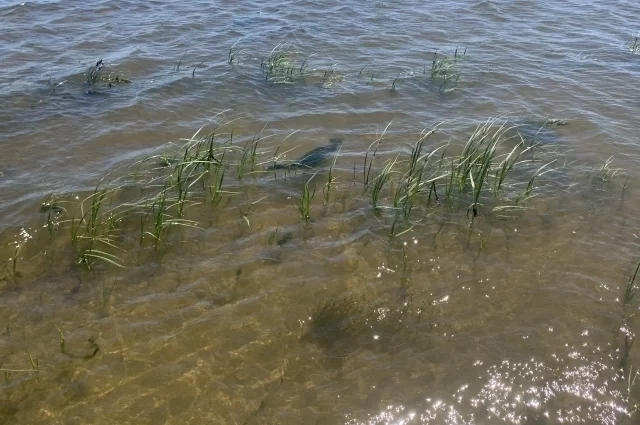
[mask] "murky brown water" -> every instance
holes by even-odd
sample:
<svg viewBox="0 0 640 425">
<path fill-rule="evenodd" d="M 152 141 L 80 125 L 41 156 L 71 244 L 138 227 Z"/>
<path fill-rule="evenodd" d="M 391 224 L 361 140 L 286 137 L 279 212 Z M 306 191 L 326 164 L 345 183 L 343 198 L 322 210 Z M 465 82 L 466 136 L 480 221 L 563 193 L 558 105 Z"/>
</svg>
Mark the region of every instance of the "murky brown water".
<svg viewBox="0 0 640 425">
<path fill-rule="evenodd" d="M 638 420 L 640 354 L 634 344 L 639 298 L 625 299 L 625 287 L 640 257 L 640 219 L 638 118 L 640 49 L 632 47 L 640 10 L 634 1 L 543 1 L 333 2 L 132 2 L 116 0 L 97 3 L 0 1 L 0 252 L 4 262 L 0 276 L 0 423 L 19 424 L 631 424 Z M 446 193 L 448 167 L 436 168 L 442 149 L 430 161 L 439 199 L 425 186 L 410 214 L 397 220 L 393 200 L 411 149 L 422 130 L 444 122 L 424 146 L 425 154 L 449 142 L 446 155 L 458 155 L 477 125 L 496 115 L 541 145 L 524 153 L 498 198 L 485 191 L 474 219 L 471 194 Z M 189 191 L 182 217 L 174 204 L 168 212 L 196 228 L 167 224 L 157 247 L 153 239 L 153 217 L 140 213 L 142 203 L 153 214 L 167 176 L 178 168 L 170 154 L 203 125 L 202 133 L 223 132 L 214 142 L 225 176 L 220 199 L 211 199 L 212 172 L 186 179 Z M 118 265 L 85 256 L 91 268 L 75 263 L 86 250 L 87 220 L 76 226 L 92 199 L 77 207 L 109 172 L 110 188 L 96 228 L 105 237 L 95 250 Z M 308 169 L 264 172 L 276 154 L 292 160 L 333 137 L 344 138 L 338 155 Z M 365 153 L 390 122 L 372 165 L 372 178 L 397 156 L 399 162 L 376 208 L 372 207 L 372 187 L 364 188 Z M 262 131 L 253 172 L 237 173 L 244 146 Z M 274 52 L 291 50 L 286 72 L 268 73 L 260 61 Z M 112 82 L 87 83 L 87 69 L 102 57 Z M 308 180 L 313 196 L 309 224 L 300 219 L 299 201 Z M 534 171 L 554 160 L 534 183 L 530 199 L 520 200 Z M 503 141 L 498 164 L 516 144 L 513 138 Z M 433 72 L 434 51 L 439 53 L 446 72 Z M 325 183 L 334 157 L 333 182 L 327 200 Z M 546 118 L 567 120 L 563 123 L 539 129 Z M 133 174 L 132 163 L 153 155 L 164 155 L 139 165 Z M 40 208 L 52 193 L 53 209 Z M 233 130 L 233 147 L 222 148 Z M 75 227 L 81 241 L 70 243 Z"/>
</svg>

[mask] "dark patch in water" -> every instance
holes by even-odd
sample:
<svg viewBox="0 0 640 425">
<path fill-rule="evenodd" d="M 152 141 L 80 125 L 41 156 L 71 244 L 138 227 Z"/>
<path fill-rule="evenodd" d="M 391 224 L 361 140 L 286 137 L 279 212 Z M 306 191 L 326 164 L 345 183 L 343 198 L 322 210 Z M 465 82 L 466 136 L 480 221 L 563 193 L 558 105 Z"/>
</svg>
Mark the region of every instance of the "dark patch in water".
<svg viewBox="0 0 640 425">
<path fill-rule="evenodd" d="M 558 127 L 567 125 L 570 123 L 566 120 L 558 119 L 548 119 L 546 120 L 535 120 L 525 121 L 517 124 L 515 129 L 524 140 L 527 145 L 538 143 L 549 145 L 556 145 L 562 143 L 562 137 L 558 134 L 557 129 Z"/>
<path fill-rule="evenodd" d="M 395 301 L 391 300 L 371 300 L 362 295 L 353 295 L 342 298 L 329 300 L 325 302 L 312 314 L 307 331 L 301 339 L 314 343 L 325 349 L 330 356 L 345 356 L 361 348 L 387 351 L 392 347 L 405 344 L 418 343 L 413 337 L 416 331 L 425 326 L 429 328 L 429 320 L 425 316 L 429 309 L 428 305 L 415 302 L 411 296 L 403 297 Z"/>
</svg>

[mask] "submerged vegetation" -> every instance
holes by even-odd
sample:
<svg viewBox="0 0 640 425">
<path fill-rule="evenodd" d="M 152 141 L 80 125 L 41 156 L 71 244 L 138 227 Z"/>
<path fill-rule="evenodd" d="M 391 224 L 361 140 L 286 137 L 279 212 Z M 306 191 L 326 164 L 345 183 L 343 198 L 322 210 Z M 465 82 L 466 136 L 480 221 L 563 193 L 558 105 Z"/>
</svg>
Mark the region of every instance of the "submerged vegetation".
<svg viewBox="0 0 640 425">
<path fill-rule="evenodd" d="M 634 54 L 640 52 L 640 36 L 637 36 L 627 44 L 628 49 Z"/>
<path fill-rule="evenodd" d="M 451 55 L 435 52 L 431 61 L 428 65 L 428 59 L 426 54 L 424 66 L 419 66 L 423 71 L 395 74 L 376 69 L 368 65 L 359 68 L 357 72 L 348 70 L 338 71 L 335 64 L 325 67 L 311 67 L 311 62 L 316 56 L 315 52 L 306 56 L 289 44 L 277 44 L 269 53 L 261 57 L 259 68 L 267 85 L 301 83 L 313 83 L 325 88 L 332 87 L 352 78 L 356 80 L 373 82 L 383 80 L 389 80 L 391 91 L 395 91 L 398 83 L 407 80 L 424 81 L 442 91 L 450 91 L 456 88 L 461 77 L 460 63 L 466 56 L 467 48 L 461 49 L 457 47 Z M 241 54 L 248 49 L 237 47 L 239 40 L 228 51 L 227 63 L 235 67 L 239 66 Z M 248 60 L 245 65 L 250 66 Z"/>
<path fill-rule="evenodd" d="M 271 152 L 265 141 L 274 135 L 265 136 L 263 131 L 251 138 L 234 137 L 233 121 L 226 122 L 218 115 L 219 123 L 208 133 L 202 127 L 191 137 L 163 148 L 162 152 L 111 172 L 96 185 L 92 193 L 74 198 L 60 194 L 51 195 L 42 202 L 41 210 L 50 241 L 68 234 L 69 250 L 77 264 L 92 269 L 99 263 L 116 267 L 127 267 L 133 257 L 128 253 L 133 249 L 157 251 L 168 243 L 173 244 L 172 232 L 178 230 L 199 232 L 203 229 L 202 214 L 210 214 L 226 199 L 223 205 L 238 205 L 241 219 L 251 227 L 247 208 L 277 193 L 280 174 L 293 183 L 295 174 L 311 174 L 298 189 L 297 211 L 302 222 L 311 223 L 315 201 L 316 179 L 324 180 L 322 191 L 323 214 L 339 199 L 349 196 L 370 203 L 370 212 L 383 221 L 390 235 L 397 236 L 429 219 L 432 214 L 443 209 L 462 212 L 472 228 L 477 217 L 525 211 L 528 201 L 540 194 L 540 178 L 553 170 L 558 154 L 533 141 L 526 141 L 506 119 L 494 118 L 479 124 L 464 140 L 440 142 L 444 124 L 437 125 L 421 134 L 408 150 L 388 150 L 388 126 L 371 144 L 361 160 L 362 178 L 359 184 L 355 176 L 349 185 L 348 167 L 341 166 L 340 155 L 342 139 L 331 139 L 330 143 L 312 150 L 295 161 L 282 161 L 293 148 L 278 147 Z M 12 282 L 21 276 L 18 258 L 28 240 L 24 238 L 16 247 L 8 267 Z M 605 181 L 616 178 L 621 173 L 608 161 L 597 173 Z M 258 201 L 249 201 L 250 188 L 257 188 L 262 193 Z"/>
<path fill-rule="evenodd" d="M 99 84 L 103 84 L 109 87 L 111 87 L 116 84 L 131 83 L 131 80 L 124 77 L 118 74 L 108 70 L 105 66 L 103 59 L 100 59 L 96 64 L 89 67 L 85 73 L 86 85 L 92 88 Z"/>
</svg>

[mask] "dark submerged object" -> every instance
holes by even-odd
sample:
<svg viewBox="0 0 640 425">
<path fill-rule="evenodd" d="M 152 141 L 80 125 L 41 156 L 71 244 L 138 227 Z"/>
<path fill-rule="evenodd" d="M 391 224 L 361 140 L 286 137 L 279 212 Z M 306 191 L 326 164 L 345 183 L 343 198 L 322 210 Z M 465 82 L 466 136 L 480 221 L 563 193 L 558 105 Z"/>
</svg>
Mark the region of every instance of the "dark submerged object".
<svg viewBox="0 0 640 425">
<path fill-rule="evenodd" d="M 281 164 L 275 164 L 269 167 L 269 170 L 300 168 L 312 168 L 321 164 L 326 158 L 339 149 L 343 141 L 341 138 L 332 138 L 328 145 L 321 146 L 313 149 L 302 156 L 297 160 L 289 163 Z"/>
<path fill-rule="evenodd" d="M 529 120 L 518 124 L 516 128 L 518 132 L 528 145 L 535 143 L 541 143 L 547 145 L 554 144 L 558 144 L 562 141 L 562 137 L 557 132 L 557 127 L 569 125 L 569 121 L 561 119 L 548 119 L 543 121 L 537 120 Z"/>
</svg>

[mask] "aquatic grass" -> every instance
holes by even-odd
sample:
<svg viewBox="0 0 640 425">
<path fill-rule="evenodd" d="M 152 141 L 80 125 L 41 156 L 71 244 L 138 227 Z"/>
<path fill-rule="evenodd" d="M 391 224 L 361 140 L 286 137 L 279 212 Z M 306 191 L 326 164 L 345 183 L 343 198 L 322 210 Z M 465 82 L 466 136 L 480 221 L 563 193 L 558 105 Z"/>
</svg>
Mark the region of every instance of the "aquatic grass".
<svg viewBox="0 0 640 425">
<path fill-rule="evenodd" d="M 633 275 L 629 278 L 625 287 L 624 295 L 623 299 L 623 303 L 625 306 L 630 304 L 633 300 L 637 292 L 636 278 L 640 269 L 640 262 L 638 262 L 634 271 Z"/>
<path fill-rule="evenodd" d="M 100 298 L 103 309 L 106 308 L 109 303 L 116 284 L 116 279 L 114 279 L 111 285 L 107 285 L 106 282 L 107 281 L 103 282 L 103 285 Z"/>
<path fill-rule="evenodd" d="M 614 157 L 610 156 L 605 162 L 597 171 L 596 176 L 604 183 L 609 182 L 620 174 L 623 170 L 620 168 L 614 166 Z"/>
<path fill-rule="evenodd" d="M 381 142 L 383 139 L 390 125 L 392 124 L 393 120 L 387 124 L 381 135 L 376 136 L 376 140 L 369 145 L 365 154 L 363 169 L 363 184 L 365 193 L 369 185 L 372 167 L 378 150 Z M 371 150 L 375 144 L 375 147 L 371 153 Z"/>
<path fill-rule="evenodd" d="M 324 72 L 320 85 L 324 88 L 329 88 L 334 86 L 339 83 L 344 81 L 345 77 L 337 72 L 332 66 L 330 69 Z"/>
<path fill-rule="evenodd" d="M 278 168 L 278 162 L 284 160 L 288 154 L 297 148 L 297 145 L 281 153 L 279 153 L 281 146 L 280 144 L 274 152 L 271 159 L 258 165 L 265 165 L 270 164 L 269 167 L 274 173 L 274 177 L 278 177 L 277 176 L 276 172 Z M 295 130 L 287 135 L 282 141 L 283 144 L 291 137 L 300 130 Z"/>
<path fill-rule="evenodd" d="M 218 165 L 215 170 L 213 177 L 213 184 L 209 184 L 209 191 L 211 196 L 211 200 L 213 204 L 218 204 L 222 198 L 223 192 L 223 185 L 225 173 L 225 167 L 221 165 Z"/>
<path fill-rule="evenodd" d="M 169 210 L 174 206 L 179 203 L 179 201 L 174 204 L 168 204 L 169 200 L 167 197 L 167 193 L 172 188 L 167 188 L 161 191 L 155 202 L 151 207 L 149 213 L 152 214 L 153 220 L 153 226 L 151 230 L 144 233 L 151 236 L 154 242 L 154 247 L 157 251 L 160 242 L 164 241 L 164 236 L 168 228 L 176 226 L 188 228 L 200 228 L 198 223 L 192 220 L 173 217 L 169 214 Z"/>
<path fill-rule="evenodd" d="M 21 369 L 7 368 L 3 367 L 4 358 L 0 358 L 0 372 L 5 373 L 5 379 L 8 380 L 9 373 L 32 373 L 37 374 L 41 371 L 40 368 L 39 362 L 37 357 L 32 356 L 30 352 L 27 352 L 27 354 L 31 368 L 29 369 Z"/>
<path fill-rule="evenodd" d="M 497 116 L 479 124 L 467 139 L 459 155 L 447 156 L 448 143 L 424 153 L 428 140 L 435 132 L 440 124 L 429 131 L 424 131 L 420 138 L 415 142 L 408 158 L 404 160 L 399 156 L 386 162 L 376 177 L 372 178 L 372 152 L 377 153 L 378 139 L 368 147 L 363 168 L 363 184 L 368 184 L 368 188 L 372 189 L 371 198 L 374 209 L 378 209 L 382 201 L 382 188 L 390 184 L 393 189 L 391 193 L 393 215 L 390 234 L 398 236 L 396 229 L 402 218 L 415 224 L 422 220 L 412 221 L 411 216 L 416 205 L 420 205 L 422 213 L 428 215 L 424 208 L 429 207 L 434 199 L 439 203 L 443 194 L 444 200 L 457 201 L 468 199 L 467 215 L 472 221 L 481 214 L 485 202 L 493 203 L 485 209 L 487 213 L 514 210 L 525 210 L 526 208 L 517 204 L 531 198 L 535 183 L 540 176 L 550 171 L 549 167 L 555 160 L 548 162 L 534 172 L 526 183 L 526 187 L 516 198 L 500 196 L 508 189 L 511 193 L 518 183 L 510 181 L 515 170 L 532 161 L 523 159 L 524 154 L 533 150 L 537 145 L 525 147 L 522 138 L 507 149 L 506 144 L 511 142 L 514 136 L 507 136 L 514 127 L 507 126 L 507 121 Z M 500 202 L 511 202 L 504 205 L 495 205 Z M 393 163 L 393 174 L 389 168 Z M 488 194 L 493 194 L 490 200 Z"/>
<path fill-rule="evenodd" d="M 94 87 L 98 83 L 104 83 L 110 87 L 114 84 L 131 83 L 131 80 L 123 77 L 117 74 L 112 74 L 105 71 L 104 61 L 101 59 L 94 65 L 90 66 L 87 70 L 85 74 L 85 82 L 90 88 Z M 55 86 L 57 88 L 61 83 Z M 54 90 L 55 93 L 55 87 Z"/>
<path fill-rule="evenodd" d="M 480 196 L 482 192 L 482 188 L 488 176 L 496 150 L 496 147 L 499 139 L 495 138 L 491 143 L 488 143 L 486 148 L 481 157 L 477 157 L 476 159 L 481 159 L 480 166 L 476 170 L 475 174 L 476 178 L 474 182 L 474 175 L 473 170 L 469 170 L 469 179 L 472 186 L 473 202 L 470 207 L 474 217 L 478 217 L 478 209 Z"/>
<path fill-rule="evenodd" d="M 263 57 L 260 64 L 260 68 L 267 84 L 270 85 L 274 84 L 291 83 L 301 80 L 308 75 L 309 59 L 315 55 L 314 52 L 298 63 L 296 59 L 300 54 L 300 52 L 295 51 L 291 45 L 285 44 L 277 44 L 267 56 Z M 324 75 L 322 83 L 324 85 L 330 81 L 334 82 L 339 79 L 337 76 L 330 80 L 329 70 Z"/>
<path fill-rule="evenodd" d="M 466 56 L 466 48 L 461 53 L 457 47 L 453 56 L 440 55 L 437 50 L 434 54 L 429 72 L 429 77 L 434 83 L 439 83 L 439 90 L 450 90 L 456 86 L 460 77 L 460 72 L 456 70 L 458 61 Z M 425 64 L 424 74 L 427 75 L 427 69 Z"/>
<path fill-rule="evenodd" d="M 393 92 L 396 90 L 396 84 L 400 76 L 400 74 L 398 74 L 393 81 L 391 87 L 390 91 Z"/>
<path fill-rule="evenodd" d="M 167 194 L 168 188 L 163 189 L 157 197 L 155 204 L 154 202 L 149 212 L 153 214 L 154 224 L 152 232 L 145 232 L 149 235 L 153 238 L 156 250 L 163 234 L 163 233 L 166 228 L 165 223 L 166 219 L 165 214 L 166 214 Z"/>
<path fill-rule="evenodd" d="M 447 176 L 438 168 L 432 169 L 431 174 L 425 178 L 425 172 L 430 165 L 432 159 L 439 150 L 443 149 L 443 156 L 446 145 L 435 148 L 431 152 L 424 154 L 422 153 L 426 143 L 435 132 L 438 126 L 436 126 L 428 132 L 423 132 L 418 140 L 413 146 L 408 163 L 407 170 L 401 178 L 395 193 L 393 204 L 395 208 L 401 208 L 405 219 L 409 219 L 413 207 L 418 195 L 426 191 L 425 187 L 429 187 L 429 193 L 427 203 L 429 205 L 432 192 L 437 196 L 436 183 Z"/>
<path fill-rule="evenodd" d="M 96 62 L 96 64 L 89 67 L 85 75 L 87 85 L 92 86 L 102 79 L 104 63 L 102 59 L 101 59 Z"/>
<path fill-rule="evenodd" d="M 192 78 L 195 78 L 195 73 L 198 68 L 205 63 L 203 62 L 205 61 L 201 61 L 201 62 L 193 67 L 192 76 Z"/>
<path fill-rule="evenodd" d="M 109 183 L 104 184 L 106 179 L 106 175 L 96 186 L 93 193 L 78 202 L 77 208 L 80 214 L 77 220 L 72 212 L 71 219 L 60 223 L 70 222 L 71 242 L 77 253 L 77 264 L 81 264 L 91 268 L 98 259 L 121 267 L 121 259 L 115 255 L 102 250 L 105 249 L 121 249 L 112 242 L 117 225 L 126 213 L 126 211 L 117 211 L 118 207 L 112 208 L 103 212 L 105 202 L 111 202 L 114 195 L 121 187 L 109 187 Z M 104 249 L 99 249 L 96 245 L 102 245 Z M 89 204 L 88 208 L 84 207 Z"/>
<path fill-rule="evenodd" d="M 105 262 L 120 268 L 125 268 L 122 264 L 123 260 L 117 256 L 113 254 L 93 248 L 91 247 L 83 251 L 80 255 L 78 259 L 78 264 L 85 265 L 88 269 L 92 269 L 95 262 L 98 260 Z"/>
<path fill-rule="evenodd" d="M 53 233 L 55 229 L 59 226 L 59 221 L 61 216 L 67 212 L 57 201 L 53 195 L 49 195 L 45 201 L 41 204 L 40 212 L 45 213 L 45 226 L 48 232 L 50 241 L 53 237 Z"/>
<path fill-rule="evenodd" d="M 312 192 L 309 186 L 312 180 L 316 175 L 317 173 L 311 176 L 303 186 L 303 191 L 300 197 L 299 202 L 299 211 L 301 219 L 307 224 L 311 219 L 311 202 L 314 196 L 316 191 L 314 187 Z"/>
<path fill-rule="evenodd" d="M 255 201 L 251 202 L 249 202 L 248 195 L 247 193 L 247 199 L 245 202 L 246 208 L 241 205 L 238 207 L 240 211 L 241 217 L 246 223 L 249 229 L 251 230 L 251 224 L 249 219 L 249 215 L 251 214 L 253 206 L 257 204 L 263 200 L 269 197 L 269 195 L 262 197 Z"/>
<path fill-rule="evenodd" d="M 508 175 L 514 168 L 514 167 L 518 162 L 519 157 L 531 148 L 527 148 L 523 151 L 519 151 L 524 145 L 524 140 L 520 140 L 522 141 L 514 146 L 514 147 L 505 158 L 505 159 L 500 162 L 495 173 L 494 183 L 493 190 L 496 197 L 501 191 L 506 179 Z"/>
<path fill-rule="evenodd" d="M 182 63 L 188 52 L 185 52 L 174 68 L 175 73 L 180 71 L 180 67 Z"/>
<path fill-rule="evenodd" d="M 327 181 L 323 188 L 324 203 L 325 205 L 329 202 L 331 187 L 335 180 L 333 173 L 335 168 L 336 162 L 341 150 L 341 146 L 334 156 L 331 166 L 329 168 L 327 175 Z"/>
<path fill-rule="evenodd" d="M 450 171 L 445 193 L 447 198 L 453 197 L 454 193 L 466 193 L 469 187 L 472 197 L 472 202 L 468 209 L 476 218 L 479 214 L 480 198 L 485 183 L 494 165 L 498 150 L 498 145 L 502 142 L 504 134 L 507 130 L 505 122 L 497 128 L 494 128 L 499 118 L 493 118 L 480 125 L 478 125 L 467 141 L 460 156 L 453 158 L 450 162 Z"/>
<path fill-rule="evenodd" d="M 282 49 L 283 46 L 279 44 L 274 47 L 268 56 L 262 58 L 260 66 L 267 84 L 273 84 L 287 82 L 291 81 L 293 78 L 293 70 L 298 68 L 295 65 L 292 57 L 295 53 L 290 46 Z"/>
<path fill-rule="evenodd" d="M 206 133 L 203 126 L 181 143 L 165 145 L 160 152 L 140 160 L 118 172 L 122 176 L 109 180 L 115 169 L 99 182 L 91 192 L 81 200 L 68 203 L 52 199 L 45 210 L 51 212 L 51 225 L 70 229 L 77 262 L 93 270 L 99 264 L 126 268 L 129 256 L 124 247 L 132 240 L 127 233 L 135 228 L 134 243 L 140 243 L 137 249 L 153 248 L 156 250 L 169 241 L 169 228 L 201 229 L 201 224 L 191 219 L 191 207 L 200 206 L 193 214 L 202 214 L 202 209 L 218 204 L 223 196 L 245 193 L 245 190 L 234 191 L 234 186 L 242 186 L 247 192 L 264 183 L 257 179 L 241 185 L 242 176 L 254 172 L 263 163 L 260 161 L 262 143 L 270 135 L 264 136 L 262 131 L 242 145 L 233 144 L 234 134 L 223 127 L 224 117 L 213 131 Z M 521 203 L 530 197 L 536 179 L 548 169 L 549 163 L 541 167 L 526 182 L 520 166 L 533 161 L 523 160 L 523 154 L 534 149 L 524 146 L 522 139 L 512 142 L 504 133 L 509 129 L 498 117 L 479 124 L 461 145 L 462 151 L 458 156 L 447 152 L 451 143 L 439 146 L 430 146 L 432 136 L 439 126 L 423 131 L 410 148 L 391 153 L 380 153 L 380 148 L 392 121 L 377 135 L 364 154 L 364 165 L 362 165 L 362 183 L 365 191 L 369 190 L 373 209 L 377 217 L 388 212 L 384 222 L 390 226 L 389 234 L 398 237 L 432 216 L 440 207 L 464 209 L 467 206 L 467 214 L 475 218 L 484 211 L 498 213 L 511 209 L 524 210 L 525 208 L 514 204 L 513 193 L 516 187 L 527 186 L 515 203 Z M 297 200 L 300 219 L 306 223 L 311 222 L 312 202 L 316 191 L 313 180 L 317 173 L 307 180 Z M 323 196 L 327 205 L 335 191 L 338 148 L 322 182 Z M 264 164 L 277 164 L 290 150 L 282 152 L 280 146 Z M 241 217 L 251 230 L 250 206 L 240 207 Z M 230 208 L 237 207 L 231 195 L 228 201 Z M 356 180 L 357 164 L 354 163 L 354 184 Z M 313 162 L 309 167 L 315 167 L 322 164 Z M 144 241 L 153 241 L 147 248 Z"/>
<path fill-rule="evenodd" d="M 237 165 L 237 177 L 241 180 L 243 176 L 247 173 L 247 168 L 249 173 L 255 171 L 257 150 L 258 144 L 260 141 L 260 135 L 252 140 L 248 141 L 245 145 L 242 151 L 242 155 Z"/>
<path fill-rule="evenodd" d="M 396 163 L 398 159 L 399 154 L 391 162 L 390 160 L 381 171 L 379 175 L 374 178 L 372 182 L 371 194 L 372 204 L 374 209 L 378 208 L 379 201 L 381 192 L 386 184 L 388 183 L 392 176 L 393 168 Z"/>
<path fill-rule="evenodd" d="M 533 189 L 533 185 L 535 180 L 540 176 L 552 170 L 542 171 L 547 167 L 555 162 L 555 159 L 545 164 L 536 170 L 530 178 L 524 191 L 516 198 L 515 203 L 517 204 L 525 201 L 531 198 L 531 193 Z"/>
<path fill-rule="evenodd" d="M 234 62 L 237 63 L 236 57 L 245 49 L 237 49 L 236 46 L 240 41 L 240 39 L 229 48 L 227 63 L 230 65 L 234 65 Z"/>
</svg>

